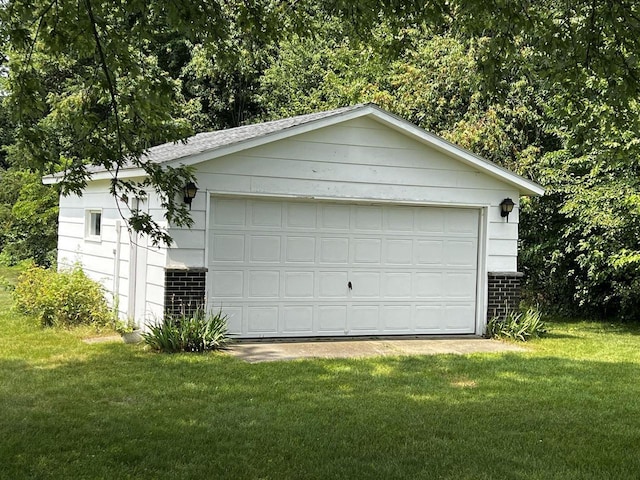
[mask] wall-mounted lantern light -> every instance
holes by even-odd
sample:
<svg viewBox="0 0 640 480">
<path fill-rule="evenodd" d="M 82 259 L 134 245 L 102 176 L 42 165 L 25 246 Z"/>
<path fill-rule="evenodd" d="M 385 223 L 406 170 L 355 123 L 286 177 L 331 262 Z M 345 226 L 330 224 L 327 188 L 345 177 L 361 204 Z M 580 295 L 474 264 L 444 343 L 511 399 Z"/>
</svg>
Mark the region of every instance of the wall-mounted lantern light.
<svg viewBox="0 0 640 480">
<path fill-rule="evenodd" d="M 509 215 L 513 210 L 515 204 L 511 198 L 505 198 L 500 204 L 501 213 L 501 217 L 506 217 L 508 223 L 508 217 Z"/>
<path fill-rule="evenodd" d="M 189 205 L 189 209 L 191 210 L 191 206 L 193 198 L 195 198 L 196 195 L 198 190 L 197 186 L 192 182 L 188 182 L 185 186 L 183 191 L 184 193 L 184 199 L 183 199 L 185 204 Z"/>
</svg>

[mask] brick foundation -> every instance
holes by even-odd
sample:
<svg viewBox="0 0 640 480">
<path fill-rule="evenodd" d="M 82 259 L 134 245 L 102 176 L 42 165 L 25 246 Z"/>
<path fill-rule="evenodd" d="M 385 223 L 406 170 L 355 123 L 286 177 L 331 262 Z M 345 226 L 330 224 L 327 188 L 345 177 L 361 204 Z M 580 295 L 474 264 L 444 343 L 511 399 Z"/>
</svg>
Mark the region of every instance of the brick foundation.
<svg viewBox="0 0 640 480">
<path fill-rule="evenodd" d="M 518 272 L 488 272 L 488 303 L 487 316 L 488 320 L 496 317 L 503 318 L 511 311 L 517 310 L 520 302 L 521 284 L 522 273 Z"/>
<path fill-rule="evenodd" d="M 164 296 L 165 306 L 165 314 L 172 315 L 191 314 L 196 310 L 205 306 L 206 284 L 207 268 L 195 268 L 173 269 L 167 268 L 165 271 L 165 292 Z"/>
</svg>

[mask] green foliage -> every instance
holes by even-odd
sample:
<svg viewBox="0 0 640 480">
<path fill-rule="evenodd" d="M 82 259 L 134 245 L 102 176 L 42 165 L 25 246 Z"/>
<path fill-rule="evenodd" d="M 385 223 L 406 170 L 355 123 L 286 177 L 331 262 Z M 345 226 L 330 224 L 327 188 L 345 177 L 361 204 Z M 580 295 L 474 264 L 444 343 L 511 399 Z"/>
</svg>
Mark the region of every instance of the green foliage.
<svg viewBox="0 0 640 480">
<path fill-rule="evenodd" d="M 183 352 L 199 352 L 223 349 L 228 343 L 226 315 L 220 311 L 215 314 L 207 313 L 200 309 L 189 315 L 184 314 L 179 316 L 167 315 L 160 322 L 147 325 L 148 331 L 142 334 L 145 343 L 155 350 L 168 353 Z"/>
<path fill-rule="evenodd" d="M 545 334 L 547 331 L 545 323 L 542 319 L 542 314 L 537 308 L 531 307 L 524 312 L 510 311 L 505 318 L 493 318 L 488 321 L 486 335 L 491 338 L 509 338 L 513 340 L 524 342 L 532 338 L 537 338 Z"/>
<path fill-rule="evenodd" d="M 13 293 L 16 309 L 21 313 L 35 317 L 43 327 L 72 327 L 82 325 L 90 325 L 98 327 L 107 325 L 111 318 L 101 285 L 87 277 L 82 270 L 77 266 L 70 270 L 58 272 L 33 265 L 20 275 Z"/>
<path fill-rule="evenodd" d="M 26 170 L 12 168 L 6 171 L 0 171 L 0 247 L 4 262 L 13 265 L 25 259 L 32 259 L 37 265 L 50 266 L 55 262 L 55 257 L 57 237 L 58 201 L 58 192 L 56 188 L 42 184 L 40 175 Z"/>
<path fill-rule="evenodd" d="M 4 169 L 9 168 L 10 163 L 7 157 L 6 147 L 10 145 L 14 142 L 15 130 L 15 126 L 13 122 L 9 111 L 7 107 L 7 103 L 5 99 L 2 95 L 5 88 L 5 83 L 3 78 L 2 63 L 1 61 L 2 53 L 0 53 L 0 168 Z"/>
<path fill-rule="evenodd" d="M 546 306 L 574 314 L 636 319 L 640 301 L 640 246 L 638 242 L 640 235 L 640 182 L 638 172 L 640 168 L 640 109 L 637 102 L 631 102 L 626 111 L 614 111 L 602 98 L 584 99 L 582 108 L 588 112 L 584 119 L 584 124 L 567 131 L 563 148 L 546 154 L 534 168 L 549 193 L 544 197 L 524 204 L 522 219 L 523 254 L 521 263 L 529 275 L 529 290 Z"/>
</svg>

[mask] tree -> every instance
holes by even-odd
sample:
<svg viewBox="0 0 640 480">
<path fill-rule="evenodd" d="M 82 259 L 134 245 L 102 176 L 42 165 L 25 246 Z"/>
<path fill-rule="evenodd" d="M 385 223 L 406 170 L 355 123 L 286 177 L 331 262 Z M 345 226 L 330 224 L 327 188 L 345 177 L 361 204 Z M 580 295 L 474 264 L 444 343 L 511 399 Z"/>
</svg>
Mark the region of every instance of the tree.
<svg viewBox="0 0 640 480">
<path fill-rule="evenodd" d="M 46 173 L 66 172 L 61 186 L 63 194 L 81 194 L 89 176 L 88 166 L 98 166 L 112 173 L 112 194 L 119 197 L 140 197 L 148 187 L 159 195 L 166 212 L 166 221 L 176 225 L 188 225 L 192 222 L 184 205 L 176 200 L 185 182 L 192 180 L 192 172 L 186 168 L 168 168 L 147 161 L 143 153 L 155 144 L 183 139 L 193 131 L 180 108 L 182 101 L 178 82 L 160 67 L 156 50 L 158 37 L 175 34 L 186 40 L 220 46 L 231 38 L 231 25 L 258 39 L 275 35 L 278 10 L 269 2 L 212 2 L 201 0 L 166 2 L 131 1 L 127 2 L 48 0 L 26 2 L 15 0 L 4 3 L 1 12 L 3 33 L 8 39 L 10 106 L 17 119 L 17 141 L 27 164 Z M 150 216 L 135 210 L 129 223 L 133 229 L 149 234 L 153 244 L 170 242 L 170 238 Z M 120 178 L 120 170 L 127 165 L 142 167 L 148 179 L 138 184 Z"/>
<path fill-rule="evenodd" d="M 43 185 L 40 176 L 36 173 L 13 168 L 0 173 L 0 247 L 4 261 L 13 264 L 24 259 L 33 259 L 37 265 L 49 265 L 55 261 L 55 254 L 57 239 L 58 189 Z"/>
</svg>

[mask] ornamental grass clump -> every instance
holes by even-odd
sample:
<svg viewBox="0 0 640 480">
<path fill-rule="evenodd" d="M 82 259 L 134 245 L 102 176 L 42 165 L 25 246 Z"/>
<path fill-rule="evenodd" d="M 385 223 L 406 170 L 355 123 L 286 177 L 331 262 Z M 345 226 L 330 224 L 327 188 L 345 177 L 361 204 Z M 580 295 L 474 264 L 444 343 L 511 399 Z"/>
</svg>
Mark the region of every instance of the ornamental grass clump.
<svg viewBox="0 0 640 480">
<path fill-rule="evenodd" d="M 229 343 L 227 324 L 227 316 L 220 310 L 216 314 L 208 313 L 199 308 L 191 315 L 184 314 L 180 315 L 167 315 L 160 322 L 147 325 L 147 332 L 142 334 L 144 342 L 155 350 L 168 353 L 183 352 L 200 352 L 224 349 Z"/>
<path fill-rule="evenodd" d="M 75 266 L 69 270 L 58 271 L 32 266 L 20 275 L 13 293 L 15 304 L 15 309 L 21 313 L 35 317 L 43 327 L 73 327 L 83 325 L 88 325 L 98 327 L 106 326 L 111 319 L 111 314 L 106 301 L 103 287 L 88 277 L 79 266 Z"/>
<path fill-rule="evenodd" d="M 493 338 L 507 338 L 522 342 L 542 336 L 547 332 L 545 323 L 542 319 L 541 312 L 536 308 L 532 307 L 524 312 L 510 311 L 505 318 L 493 317 L 487 324 L 487 336 Z"/>
</svg>

